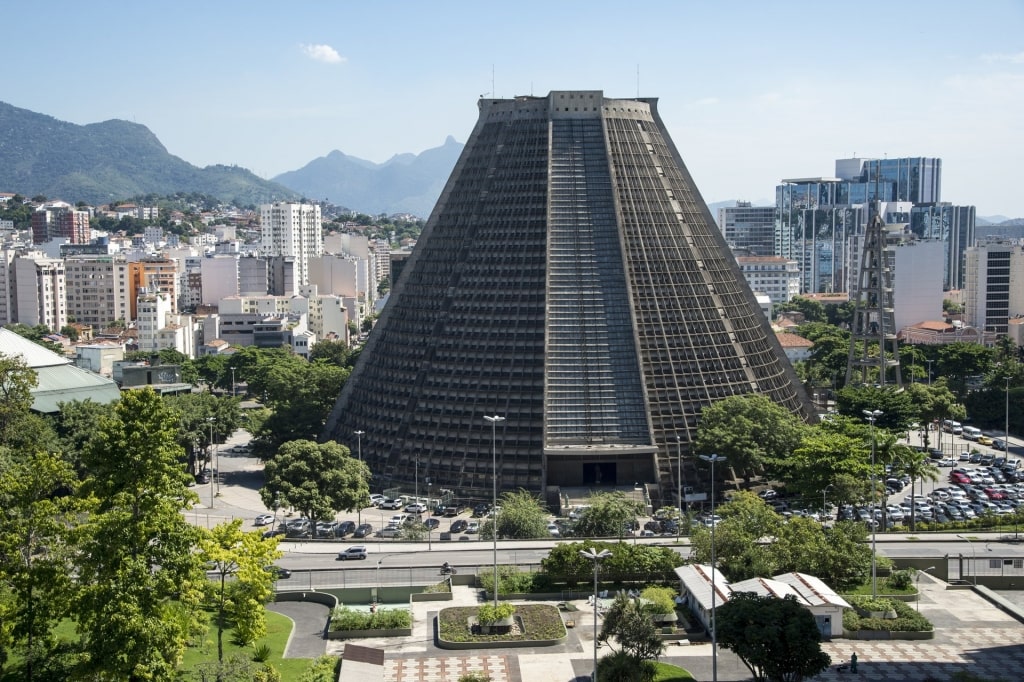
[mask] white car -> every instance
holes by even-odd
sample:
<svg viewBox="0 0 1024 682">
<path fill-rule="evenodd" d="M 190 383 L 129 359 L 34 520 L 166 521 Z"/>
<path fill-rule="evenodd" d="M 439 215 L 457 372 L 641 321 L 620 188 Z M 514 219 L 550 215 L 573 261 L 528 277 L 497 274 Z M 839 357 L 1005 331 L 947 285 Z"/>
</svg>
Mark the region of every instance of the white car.
<svg viewBox="0 0 1024 682">
<path fill-rule="evenodd" d="M 254 521 L 254 525 L 259 526 L 269 525 L 273 523 L 275 517 L 271 514 L 261 514 L 257 515 Z"/>
<path fill-rule="evenodd" d="M 343 550 L 338 553 L 337 560 L 361 559 L 365 560 L 368 554 L 366 546 L 360 545 L 354 545 L 356 546 L 351 546 Z"/>
<path fill-rule="evenodd" d="M 371 494 L 369 499 L 372 506 L 380 506 L 386 499 L 384 495 L 380 494 Z"/>
<path fill-rule="evenodd" d="M 427 506 L 422 503 L 413 503 L 405 506 L 405 512 L 413 514 L 419 514 L 427 512 Z"/>
<path fill-rule="evenodd" d="M 476 521 L 470 521 L 465 531 L 466 534 L 475 534 L 479 532 L 480 524 Z"/>
<path fill-rule="evenodd" d="M 547 529 L 551 537 L 560 537 L 560 530 L 557 524 L 553 523 L 547 524 Z"/>
</svg>

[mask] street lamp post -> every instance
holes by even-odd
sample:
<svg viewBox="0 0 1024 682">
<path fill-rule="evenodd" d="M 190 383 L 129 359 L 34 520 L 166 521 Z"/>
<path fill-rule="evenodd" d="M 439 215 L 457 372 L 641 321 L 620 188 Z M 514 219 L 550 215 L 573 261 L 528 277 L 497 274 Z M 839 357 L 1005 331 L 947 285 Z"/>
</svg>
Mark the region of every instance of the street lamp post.
<svg viewBox="0 0 1024 682">
<path fill-rule="evenodd" d="M 677 519 L 677 543 L 679 543 L 682 523 L 683 496 L 682 495 L 682 438 L 676 435 L 677 449 L 677 501 L 679 513 Z"/>
<path fill-rule="evenodd" d="M 606 549 L 599 552 L 594 549 L 588 550 L 580 550 L 579 554 L 588 559 L 593 561 L 594 571 L 594 639 L 593 666 L 593 670 L 591 678 L 591 682 L 597 682 L 597 664 L 598 630 L 597 626 L 598 610 L 598 570 L 599 562 L 610 556 L 612 552 Z"/>
<path fill-rule="evenodd" d="M 919 569 L 916 576 L 916 585 L 917 589 L 916 602 L 916 609 L 919 613 L 920 609 L 920 590 L 919 583 L 922 573 L 931 572 L 929 571 L 935 570 L 936 566 L 932 566 L 924 569 Z"/>
<path fill-rule="evenodd" d="M 932 372 L 931 368 L 933 360 L 929 359 L 927 360 L 928 368 L 928 383 L 927 381 L 929 388 L 932 384 Z"/>
<path fill-rule="evenodd" d="M 232 397 L 236 396 L 235 381 L 235 368 L 231 367 L 231 381 Z"/>
<path fill-rule="evenodd" d="M 430 477 L 426 477 L 425 482 L 428 488 L 427 504 L 428 512 L 428 516 L 430 515 L 431 481 Z M 432 528 L 428 528 L 428 551 L 432 551 L 432 537 L 431 539 Z"/>
<path fill-rule="evenodd" d="M 362 430 L 358 430 L 353 433 L 357 436 L 357 446 L 358 460 L 362 463 L 361 448 L 361 437 L 366 433 Z"/>
<path fill-rule="evenodd" d="M 715 477 L 715 463 L 725 461 L 726 457 L 715 454 L 698 456 L 711 464 L 711 589 L 712 595 L 711 621 L 713 682 L 717 682 L 717 656 L 716 609 L 716 588 L 715 584 L 716 570 L 716 557 L 715 534 L 716 527 L 715 510 L 715 495 L 714 491 Z"/>
<path fill-rule="evenodd" d="M 206 419 L 209 424 L 210 439 L 210 445 L 213 450 L 214 458 L 211 458 L 213 466 L 213 476 L 211 480 L 210 497 L 210 506 L 211 510 L 215 506 L 214 502 L 216 483 L 219 476 L 219 468 L 215 459 L 216 455 L 216 448 L 214 444 L 213 428 L 213 424 L 216 419 L 215 417 L 209 417 Z"/>
<path fill-rule="evenodd" d="M 357 436 L 357 444 L 358 460 L 361 464 L 362 461 L 361 450 L 361 438 L 365 432 L 361 430 L 358 430 L 353 433 Z M 357 524 L 361 526 L 361 511 L 362 507 L 360 506 L 357 510 Z"/>
<path fill-rule="evenodd" d="M 1004 439 L 1004 451 L 1008 456 L 1010 451 L 1008 424 L 1009 410 L 1009 398 L 1010 378 L 1006 377 L 1006 387 L 1005 394 L 1006 398 L 1005 403 Z"/>
<path fill-rule="evenodd" d="M 956 537 L 967 542 L 971 548 L 972 552 L 972 572 L 971 570 L 974 585 L 977 586 L 977 565 L 976 561 L 977 559 L 975 547 L 972 541 L 963 535 L 957 534 Z"/>
<path fill-rule="evenodd" d="M 871 425 L 871 460 L 870 489 L 870 513 L 872 532 L 872 555 L 871 560 L 872 582 L 872 598 L 877 597 L 877 574 L 876 551 L 876 537 L 878 520 L 875 517 L 875 462 L 876 442 L 875 425 L 878 417 L 885 413 L 877 409 L 875 410 L 862 410 Z"/>
<path fill-rule="evenodd" d="M 492 510 L 494 513 L 494 521 L 492 524 L 492 536 L 494 575 L 493 591 L 494 593 L 494 606 L 497 607 L 498 601 L 498 573 L 497 550 L 497 514 L 496 509 L 498 472 L 496 461 L 496 427 L 498 423 L 505 421 L 504 417 L 496 415 L 490 416 L 485 415 L 484 419 L 488 421 L 492 426 L 492 467 L 493 471 L 492 488 Z"/>
</svg>

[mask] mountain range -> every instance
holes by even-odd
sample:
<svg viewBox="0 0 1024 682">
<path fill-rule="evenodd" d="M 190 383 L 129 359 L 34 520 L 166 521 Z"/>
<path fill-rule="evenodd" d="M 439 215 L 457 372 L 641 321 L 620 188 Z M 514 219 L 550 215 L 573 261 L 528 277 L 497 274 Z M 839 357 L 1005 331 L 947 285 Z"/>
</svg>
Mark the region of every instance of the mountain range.
<svg viewBox="0 0 1024 682">
<path fill-rule="evenodd" d="M 337 205 L 350 207 L 369 214 L 410 213 L 426 219 L 433 209 L 464 146 L 449 136 L 442 146 L 426 150 L 418 155 L 408 154 L 397 155 L 380 165 L 348 155 L 336 150 L 312 161 L 300 169 L 275 176 L 273 180 L 312 199 L 326 199 Z"/>
<path fill-rule="evenodd" d="M 30 197 L 38 195 L 98 205 L 114 199 L 128 199 L 149 194 L 168 196 L 181 192 L 199 192 L 242 207 L 278 200 L 326 200 L 333 204 L 368 214 L 410 213 L 423 218 L 429 216 L 464 146 L 449 136 L 441 146 L 417 154 L 400 154 L 379 165 L 335 150 L 299 168 L 266 180 L 239 166 L 217 165 L 199 168 L 171 154 L 146 126 L 117 119 L 82 126 L 0 102 L 0 192 L 15 192 Z M 977 217 L 978 226 L 1019 223 L 1020 219 L 1010 221 L 1003 216 Z M 734 199 L 709 204 L 715 218 L 719 207 L 736 205 Z"/>
<path fill-rule="evenodd" d="M 96 205 L 147 194 L 172 195 L 178 192 L 200 192 L 240 206 L 282 199 L 299 199 L 300 193 L 276 183 L 265 180 L 240 167 L 220 165 L 199 168 L 171 154 L 147 127 L 122 120 L 113 120 L 85 125 L 74 124 L 0 102 L 0 191 L 16 192 L 29 197 L 39 195 L 74 202 L 82 201 Z"/>
</svg>

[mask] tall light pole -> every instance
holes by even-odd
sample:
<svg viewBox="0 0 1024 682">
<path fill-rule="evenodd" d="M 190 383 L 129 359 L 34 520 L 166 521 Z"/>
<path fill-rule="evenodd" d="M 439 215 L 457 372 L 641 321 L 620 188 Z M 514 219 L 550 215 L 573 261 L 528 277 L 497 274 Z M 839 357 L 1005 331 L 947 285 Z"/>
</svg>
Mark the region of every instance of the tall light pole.
<svg viewBox="0 0 1024 682">
<path fill-rule="evenodd" d="M 414 478 L 415 482 L 414 484 L 415 498 L 415 502 L 418 506 L 419 502 L 418 490 L 418 480 L 419 456 L 417 455 L 414 461 L 415 467 L 415 471 Z"/>
<path fill-rule="evenodd" d="M 1005 394 L 1006 398 L 1005 405 L 1004 439 L 1004 451 L 1007 456 L 1007 461 L 1009 461 L 1008 457 L 1010 452 L 1009 435 L 1008 425 L 1009 407 L 1009 398 L 1010 378 L 1006 376 L 1006 390 Z"/>
<path fill-rule="evenodd" d="M 219 477 L 219 469 L 215 460 L 211 457 L 211 462 L 214 466 L 213 476 L 211 482 L 210 496 L 211 496 L 210 508 L 214 508 L 214 502 L 216 482 Z M 210 445 L 213 450 L 214 456 L 216 456 L 216 448 L 214 444 L 213 429 L 213 424 L 217 418 L 213 417 L 209 417 L 206 419 L 209 424 L 210 439 Z"/>
<path fill-rule="evenodd" d="M 431 481 L 430 477 L 426 477 L 425 482 L 428 488 L 427 504 L 428 510 L 428 517 L 430 513 Z M 427 528 L 428 536 L 428 551 L 432 551 L 432 537 L 431 539 L 432 528 Z"/>
<path fill-rule="evenodd" d="M 928 368 L 928 386 L 930 387 L 932 383 L 932 372 L 931 368 L 933 360 L 929 359 L 927 360 Z"/>
<path fill-rule="evenodd" d="M 677 501 L 679 512 L 677 519 L 677 544 L 680 540 L 681 526 L 683 521 L 682 514 L 683 505 L 682 484 L 682 437 L 677 435 L 676 437 L 677 445 Z"/>
<path fill-rule="evenodd" d="M 956 537 L 967 542 L 971 548 L 972 552 L 972 572 L 971 570 L 974 585 L 977 586 L 977 565 L 976 560 L 977 560 L 975 547 L 972 541 L 963 535 L 957 534 Z"/>
<path fill-rule="evenodd" d="M 827 492 L 830 488 L 834 487 L 834 484 L 828 484 L 823 490 L 823 502 L 822 519 L 823 523 L 827 520 L 828 516 L 827 511 Z"/>
<path fill-rule="evenodd" d="M 916 609 L 919 613 L 920 609 L 920 590 L 919 583 L 922 573 L 929 572 L 936 569 L 935 565 L 924 569 L 919 569 L 916 576 L 916 585 L 917 589 L 916 602 Z"/>
<path fill-rule="evenodd" d="M 884 414 L 881 410 L 863 410 L 865 417 L 871 425 L 871 446 L 870 503 L 870 515 L 872 526 L 872 555 L 871 560 L 872 582 L 872 598 L 877 597 L 877 576 L 876 553 L 876 544 L 877 520 L 875 516 L 875 461 L 876 443 L 875 426 L 877 418 Z"/>
<path fill-rule="evenodd" d="M 594 641 L 593 664 L 593 670 L 591 678 L 591 682 L 597 682 L 597 659 L 598 637 L 597 619 L 598 615 L 598 570 L 599 562 L 612 555 L 612 552 L 606 549 L 598 553 L 595 548 L 588 550 L 580 550 L 579 554 L 588 559 L 593 561 L 594 569 Z"/>
<path fill-rule="evenodd" d="M 236 396 L 235 383 L 235 368 L 231 367 L 231 381 L 232 397 Z"/>
<path fill-rule="evenodd" d="M 699 455 L 700 459 L 711 463 L 711 590 L 712 594 L 711 617 L 712 652 L 713 676 L 713 682 L 717 682 L 717 639 L 715 615 L 716 607 L 716 589 L 715 584 L 716 570 L 716 557 L 715 534 L 716 527 L 714 486 L 715 482 L 715 464 L 727 460 L 724 456 L 712 454 L 710 455 Z"/>
<path fill-rule="evenodd" d="M 361 430 L 358 430 L 353 433 L 357 436 L 357 444 L 358 460 L 361 464 L 362 461 L 361 450 L 361 438 L 365 432 Z M 360 506 L 357 510 L 357 524 L 361 526 L 361 511 L 362 507 Z"/>
<path fill-rule="evenodd" d="M 357 445 L 358 461 L 362 462 L 361 449 L 361 438 L 365 433 L 366 431 L 358 430 L 353 433 L 357 436 Z"/>
<path fill-rule="evenodd" d="M 498 423 L 505 421 L 505 417 L 496 415 L 490 416 L 485 415 L 484 419 L 491 423 L 492 427 L 492 467 L 493 471 L 492 486 L 492 510 L 494 513 L 494 520 L 492 524 L 492 539 L 494 571 L 494 581 L 493 585 L 494 599 L 494 606 L 497 607 L 498 601 L 498 573 L 497 550 L 497 514 L 496 509 L 498 472 L 496 462 L 496 427 Z"/>
</svg>

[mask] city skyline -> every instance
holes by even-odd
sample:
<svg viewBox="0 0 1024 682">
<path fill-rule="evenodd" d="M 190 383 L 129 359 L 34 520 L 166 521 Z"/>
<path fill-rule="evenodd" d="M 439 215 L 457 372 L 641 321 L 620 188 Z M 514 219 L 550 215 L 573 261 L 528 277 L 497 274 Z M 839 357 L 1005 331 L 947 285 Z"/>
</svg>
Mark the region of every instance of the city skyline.
<svg viewBox="0 0 1024 682">
<path fill-rule="evenodd" d="M 458 2 L 435 6 L 406 2 L 372 5 L 348 3 L 281 5 L 266 2 L 202 4 L 188 0 L 174 4 L 114 2 L 96 6 L 60 1 L 39 5 L 18 1 L 4 13 L 9 27 L 0 55 L 22 69 L 5 83 L 4 102 L 81 125 L 117 118 L 145 124 L 172 153 L 195 165 L 236 164 L 267 178 L 296 169 L 335 150 L 373 162 L 440 146 L 449 135 L 464 143 L 477 115 L 475 100 L 482 95 L 505 98 L 568 89 L 601 89 L 610 97 L 659 97 L 666 123 L 708 203 L 730 200 L 769 201 L 782 178 L 832 175 L 835 158 L 926 156 L 943 158 L 943 201 L 977 206 L 979 216 L 1024 217 L 1016 189 L 1013 142 L 1024 138 L 1017 113 L 1024 102 L 1024 3 L 998 0 L 967 8 L 961 3 L 860 3 L 853 17 L 847 7 L 805 2 L 765 5 L 733 1 L 712 4 L 655 2 L 633 11 L 605 2 L 487 6 Z M 60 37 L 40 42 L 41 32 Z"/>
</svg>

